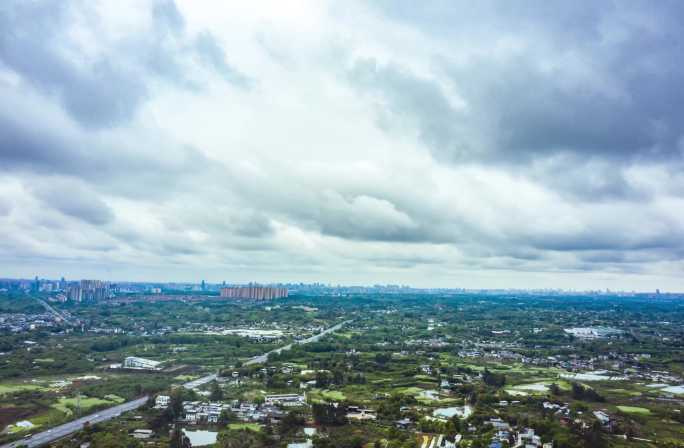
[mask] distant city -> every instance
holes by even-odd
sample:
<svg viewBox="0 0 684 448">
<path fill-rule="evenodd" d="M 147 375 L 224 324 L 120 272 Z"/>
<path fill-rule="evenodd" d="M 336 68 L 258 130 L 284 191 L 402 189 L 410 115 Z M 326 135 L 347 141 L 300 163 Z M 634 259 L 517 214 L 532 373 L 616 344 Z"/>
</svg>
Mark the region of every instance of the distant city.
<svg viewBox="0 0 684 448">
<path fill-rule="evenodd" d="M 650 292 L 603 290 L 529 289 L 477 289 L 455 288 L 417 288 L 406 285 L 387 284 L 365 285 L 337 285 L 318 283 L 229 283 L 225 281 L 218 283 L 212 283 L 202 280 L 197 283 L 175 282 L 140 282 L 112 281 L 89 279 L 74 280 L 41 278 L 37 276 L 31 279 L 0 278 L 0 292 L 20 291 L 26 293 L 36 292 L 47 293 L 51 302 L 98 302 L 118 298 L 145 296 L 161 299 L 168 295 L 175 296 L 183 294 L 189 297 L 216 296 L 227 299 L 268 300 L 286 297 L 290 295 L 343 297 L 361 294 L 385 294 L 448 295 L 502 295 L 589 296 L 593 297 L 608 296 L 641 297 L 684 297 L 684 293 L 674 292 L 662 292 L 658 289 Z"/>
</svg>

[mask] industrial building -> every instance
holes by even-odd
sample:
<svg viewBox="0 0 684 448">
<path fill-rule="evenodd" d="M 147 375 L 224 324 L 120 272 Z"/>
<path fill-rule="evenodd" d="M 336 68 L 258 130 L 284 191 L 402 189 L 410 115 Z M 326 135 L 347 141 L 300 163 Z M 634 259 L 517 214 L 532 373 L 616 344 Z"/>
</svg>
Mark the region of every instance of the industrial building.
<svg viewBox="0 0 684 448">
<path fill-rule="evenodd" d="M 162 362 L 137 357 L 129 356 L 131 357 L 126 357 L 123 364 L 123 368 L 133 369 L 148 370 L 160 370 L 159 366 Z"/>
</svg>

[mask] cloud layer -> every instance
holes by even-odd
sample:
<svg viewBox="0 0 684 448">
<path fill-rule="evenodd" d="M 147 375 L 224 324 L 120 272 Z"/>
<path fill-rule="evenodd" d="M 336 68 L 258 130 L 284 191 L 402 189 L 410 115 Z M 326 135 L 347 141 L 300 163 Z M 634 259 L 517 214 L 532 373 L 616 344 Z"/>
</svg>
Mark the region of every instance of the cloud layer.
<svg viewBox="0 0 684 448">
<path fill-rule="evenodd" d="M 0 227 L 0 258 L 6 276 L 33 275 L 126 279 L 262 281 L 320 281 L 336 283 L 407 283 L 423 286 L 684 289 L 684 68 L 683 9 L 678 2 L 607 4 L 586 2 L 549 6 L 539 2 L 432 2 L 418 9 L 413 2 L 275 2 L 268 7 L 162 0 L 107 3 L 74 0 L 55 5 L 44 1 L 7 1 L 0 5 Z"/>
</svg>

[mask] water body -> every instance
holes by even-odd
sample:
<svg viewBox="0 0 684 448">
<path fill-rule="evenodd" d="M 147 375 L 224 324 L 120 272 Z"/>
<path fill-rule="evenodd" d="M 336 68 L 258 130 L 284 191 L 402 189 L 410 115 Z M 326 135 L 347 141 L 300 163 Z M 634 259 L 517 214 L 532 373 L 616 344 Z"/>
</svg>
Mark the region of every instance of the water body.
<svg viewBox="0 0 684 448">
<path fill-rule="evenodd" d="M 458 416 L 460 418 L 468 418 L 472 413 L 471 407 L 466 405 L 462 407 L 448 407 L 435 409 L 433 412 L 433 416 L 436 417 L 446 418 L 448 419 L 454 416 Z"/>
<path fill-rule="evenodd" d="M 549 390 L 548 386 L 546 384 L 542 383 L 535 383 L 531 384 L 526 384 L 514 386 L 513 388 L 519 390 L 526 390 L 540 392 L 545 392 Z"/>
<path fill-rule="evenodd" d="M 678 394 L 684 394 L 684 385 L 681 385 L 677 386 L 671 386 L 663 388 L 662 390 L 669 393 Z"/>
<path fill-rule="evenodd" d="M 596 371 L 598 372 L 593 372 L 570 374 L 560 374 L 561 378 L 570 379 L 585 381 L 615 381 L 626 380 L 628 377 L 620 376 L 610 376 L 605 374 L 605 371 Z"/>
<path fill-rule="evenodd" d="M 668 384 L 660 383 L 651 384 L 647 385 L 647 387 L 656 388 L 663 392 L 675 394 L 684 394 L 684 385 L 672 386 Z"/>
<path fill-rule="evenodd" d="M 184 429 L 183 432 L 190 440 L 193 447 L 197 447 L 206 446 L 212 445 L 216 443 L 218 433 L 213 431 L 198 430 L 196 431 L 189 431 Z"/>
<path fill-rule="evenodd" d="M 438 391 L 434 390 L 425 390 L 419 393 L 419 397 L 422 398 L 432 400 L 437 400 L 439 399 L 439 395 Z"/>
</svg>

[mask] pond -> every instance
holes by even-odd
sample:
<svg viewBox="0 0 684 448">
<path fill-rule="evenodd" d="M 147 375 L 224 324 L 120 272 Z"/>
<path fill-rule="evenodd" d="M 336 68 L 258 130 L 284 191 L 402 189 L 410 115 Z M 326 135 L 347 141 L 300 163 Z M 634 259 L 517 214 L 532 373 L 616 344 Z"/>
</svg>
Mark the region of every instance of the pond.
<svg viewBox="0 0 684 448">
<path fill-rule="evenodd" d="M 466 405 L 462 407 L 448 407 L 435 409 L 433 412 L 433 417 L 440 417 L 449 419 L 454 416 L 457 416 L 461 418 L 467 418 L 471 415 L 472 411 L 471 407 Z"/>
<path fill-rule="evenodd" d="M 684 385 L 672 386 L 668 384 L 660 383 L 648 384 L 646 387 L 659 389 L 660 391 L 673 394 L 684 394 Z"/>
<path fill-rule="evenodd" d="M 183 432 L 190 440 L 192 446 L 195 447 L 207 446 L 215 444 L 217 440 L 217 432 L 213 431 L 198 430 L 196 431 L 189 431 L 184 429 Z"/>
<path fill-rule="evenodd" d="M 439 395 L 438 391 L 434 390 L 424 390 L 418 394 L 420 398 L 431 400 L 437 400 L 439 399 Z"/>
</svg>

